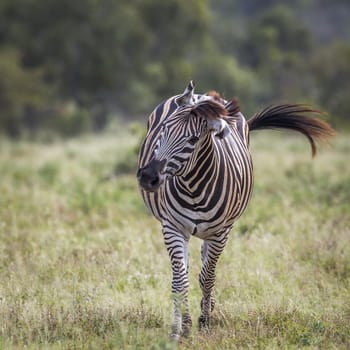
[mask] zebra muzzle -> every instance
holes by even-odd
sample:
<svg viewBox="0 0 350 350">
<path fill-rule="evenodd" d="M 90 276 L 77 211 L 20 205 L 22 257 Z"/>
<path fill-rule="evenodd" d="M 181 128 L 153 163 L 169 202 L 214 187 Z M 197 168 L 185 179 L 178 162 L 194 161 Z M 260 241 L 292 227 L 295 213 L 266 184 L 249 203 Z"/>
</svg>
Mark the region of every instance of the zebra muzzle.
<svg viewBox="0 0 350 350">
<path fill-rule="evenodd" d="M 137 177 L 140 187 L 146 191 L 151 192 L 155 192 L 164 181 L 165 177 L 163 173 L 166 164 L 166 160 L 161 161 L 153 159 L 144 167 L 139 169 L 137 173 Z"/>
</svg>

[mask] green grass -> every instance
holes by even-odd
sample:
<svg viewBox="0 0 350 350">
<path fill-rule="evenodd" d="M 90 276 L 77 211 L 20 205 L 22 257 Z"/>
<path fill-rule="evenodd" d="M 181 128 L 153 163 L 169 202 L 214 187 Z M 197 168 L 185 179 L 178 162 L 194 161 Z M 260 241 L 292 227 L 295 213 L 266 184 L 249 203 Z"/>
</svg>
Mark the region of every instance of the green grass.
<svg viewBox="0 0 350 350">
<path fill-rule="evenodd" d="M 50 144 L 0 141 L 0 349 L 174 349 L 175 345 L 167 341 L 172 311 L 170 287 L 171 272 L 159 225 L 147 212 L 138 192 L 134 173 L 136 137 L 129 133 L 112 135 L 90 136 L 64 142 L 56 141 Z M 309 147 L 304 139 L 283 134 L 270 132 L 253 134 L 251 147 L 255 166 L 255 191 L 248 209 L 237 223 L 218 265 L 216 289 L 217 306 L 213 316 L 212 329 L 207 333 L 198 333 L 195 324 L 190 338 L 180 341 L 179 349 L 226 349 L 245 348 L 268 349 L 348 349 L 350 344 L 350 135 L 337 135 L 330 148 L 323 148 L 315 160 L 311 160 Z M 190 243 L 190 307 L 195 322 L 199 314 L 200 292 L 197 280 L 200 267 L 200 241 L 194 238 Z"/>
</svg>

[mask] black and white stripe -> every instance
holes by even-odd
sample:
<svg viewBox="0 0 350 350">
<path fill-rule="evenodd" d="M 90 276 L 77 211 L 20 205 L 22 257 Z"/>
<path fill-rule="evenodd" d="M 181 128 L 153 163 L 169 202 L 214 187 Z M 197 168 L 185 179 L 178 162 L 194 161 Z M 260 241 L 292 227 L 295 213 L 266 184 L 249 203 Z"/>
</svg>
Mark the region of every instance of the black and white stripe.
<svg viewBox="0 0 350 350">
<path fill-rule="evenodd" d="M 326 132 L 326 123 L 320 121 L 314 122 L 314 118 L 301 116 L 300 113 L 314 112 L 304 106 L 294 105 L 283 105 L 281 109 L 268 108 L 247 122 L 240 112 L 236 101 L 225 101 L 216 94 L 198 95 L 193 93 L 194 87 L 192 81 L 183 93 L 168 99 L 159 105 L 150 115 L 146 137 L 140 149 L 138 178 L 142 195 L 147 206 L 162 225 L 164 241 L 170 257 L 173 275 L 172 290 L 174 297 L 174 318 L 172 330 L 172 336 L 177 339 L 181 334 L 187 335 L 192 323 L 188 308 L 188 242 L 191 236 L 195 236 L 203 240 L 201 253 L 202 265 L 199 280 L 202 291 L 201 314 L 199 320 L 199 327 L 208 326 L 210 313 L 214 305 L 212 294 L 215 281 L 215 269 L 218 259 L 224 248 L 232 226 L 246 208 L 253 188 L 253 174 L 252 161 L 248 148 L 249 130 L 274 127 L 294 129 L 305 134 L 311 140 L 331 135 L 331 129 Z M 310 130 L 310 121 L 314 129 Z"/>
</svg>

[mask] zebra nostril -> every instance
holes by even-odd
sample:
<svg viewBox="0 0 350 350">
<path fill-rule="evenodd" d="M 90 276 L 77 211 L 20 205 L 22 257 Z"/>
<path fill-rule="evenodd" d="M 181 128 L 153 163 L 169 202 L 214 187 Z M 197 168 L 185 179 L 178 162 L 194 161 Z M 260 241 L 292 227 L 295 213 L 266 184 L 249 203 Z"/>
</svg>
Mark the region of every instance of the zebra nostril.
<svg viewBox="0 0 350 350">
<path fill-rule="evenodd" d="M 164 171 L 164 166 L 166 161 L 153 160 L 145 166 L 141 168 L 137 171 L 137 176 L 139 184 L 144 190 L 152 192 L 157 190 L 162 183 L 164 178 L 162 171 Z"/>
<path fill-rule="evenodd" d="M 159 180 L 160 180 L 158 175 L 156 175 L 153 180 L 150 181 L 151 186 L 157 186 L 159 184 Z"/>
<path fill-rule="evenodd" d="M 161 182 L 161 179 L 159 175 L 148 169 L 144 169 L 140 171 L 139 171 L 137 175 L 138 175 L 138 180 L 140 185 L 144 190 L 149 191 L 155 191 L 159 186 Z"/>
</svg>

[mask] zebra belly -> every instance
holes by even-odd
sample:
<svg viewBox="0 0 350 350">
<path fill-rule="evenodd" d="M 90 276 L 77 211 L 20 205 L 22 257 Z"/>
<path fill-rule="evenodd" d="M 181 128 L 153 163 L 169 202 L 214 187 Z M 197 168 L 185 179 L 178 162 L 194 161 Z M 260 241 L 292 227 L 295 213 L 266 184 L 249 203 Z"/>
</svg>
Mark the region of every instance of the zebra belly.
<svg viewBox="0 0 350 350">
<path fill-rule="evenodd" d="M 215 209 L 204 212 L 187 209 L 182 208 L 180 212 L 168 210 L 162 221 L 167 223 L 168 226 L 171 221 L 171 225 L 185 236 L 188 237 L 192 235 L 205 240 L 210 240 L 210 238 L 218 235 L 226 231 L 231 228 L 234 222 L 238 217 L 239 215 L 228 212 L 225 213 L 218 218 L 216 218 L 216 213 Z"/>
</svg>

